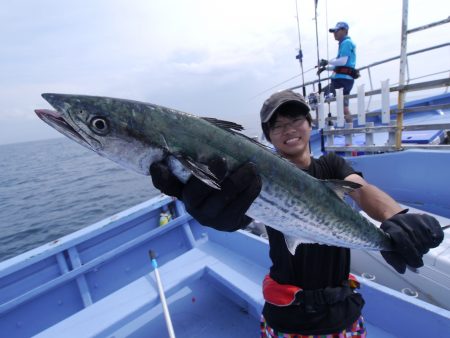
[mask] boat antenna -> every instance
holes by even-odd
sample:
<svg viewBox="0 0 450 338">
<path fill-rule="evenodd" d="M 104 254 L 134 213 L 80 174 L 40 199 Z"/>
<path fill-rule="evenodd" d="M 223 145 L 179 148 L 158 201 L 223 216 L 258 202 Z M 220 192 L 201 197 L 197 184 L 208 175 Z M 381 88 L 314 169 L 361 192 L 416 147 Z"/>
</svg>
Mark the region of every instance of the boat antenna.
<svg viewBox="0 0 450 338">
<path fill-rule="evenodd" d="M 175 338 L 175 335 L 172 323 L 167 305 L 166 299 L 163 288 L 158 269 L 158 265 L 156 259 L 156 255 L 154 251 L 150 249 L 149 254 L 150 258 L 153 266 L 157 284 L 159 294 L 162 306 L 168 332 L 170 338 Z"/>
<path fill-rule="evenodd" d="M 316 40 L 317 59 L 317 68 L 319 68 L 320 61 L 319 50 L 318 30 L 317 9 L 318 0 L 314 0 L 315 4 L 315 22 Z M 320 76 L 320 72 L 318 75 L 318 89 L 319 94 L 320 94 L 322 90 Z"/>
<path fill-rule="evenodd" d="M 295 58 L 299 60 L 301 73 L 302 79 L 302 88 L 303 96 L 306 97 L 306 91 L 304 78 L 303 61 L 303 56 L 301 44 L 301 36 L 299 19 L 298 4 L 298 0 L 295 0 L 296 8 L 296 13 L 297 27 L 298 33 L 299 47 L 299 51 L 297 56 Z"/>
</svg>

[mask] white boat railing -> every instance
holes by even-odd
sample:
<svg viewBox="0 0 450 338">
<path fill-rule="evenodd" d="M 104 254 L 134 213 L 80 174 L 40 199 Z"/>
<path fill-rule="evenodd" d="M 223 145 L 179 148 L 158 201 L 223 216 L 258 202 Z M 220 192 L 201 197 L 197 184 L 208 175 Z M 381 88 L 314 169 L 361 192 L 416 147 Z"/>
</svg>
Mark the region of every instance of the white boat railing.
<svg viewBox="0 0 450 338">
<path fill-rule="evenodd" d="M 450 144 L 402 144 L 402 131 L 425 130 L 443 130 L 447 132 L 450 128 L 450 124 L 435 124 L 416 126 L 403 126 L 404 113 L 439 110 L 450 108 L 450 103 L 439 104 L 431 106 L 404 108 L 405 95 L 407 92 L 420 91 L 439 88 L 448 88 L 450 84 L 450 77 L 416 83 L 410 83 L 408 68 L 408 56 L 424 53 L 435 49 L 449 47 L 450 43 L 446 43 L 407 53 L 407 36 L 412 33 L 418 32 L 450 22 L 450 16 L 446 19 L 408 30 L 407 26 L 408 12 L 408 2 L 403 0 L 403 14 L 401 40 L 401 54 L 360 68 L 358 71 L 367 70 L 369 78 L 370 90 L 366 92 L 364 84 L 357 87 L 357 94 L 343 95 L 342 89 L 336 90 L 336 97 L 329 96 L 325 97 L 323 92 L 310 94 L 308 98 L 312 108 L 316 111 L 315 124 L 321 131 L 322 139 L 322 151 L 342 151 L 348 154 L 360 151 L 371 153 L 402 150 L 407 148 L 450 149 Z M 371 70 L 373 67 L 393 61 L 400 58 L 399 83 L 395 86 L 389 86 L 389 78 L 381 82 L 380 89 L 373 89 Z M 344 112 L 344 99 L 353 99 L 357 98 L 357 114 L 351 114 L 352 118 L 357 117 L 357 124 L 362 127 L 353 128 L 353 123 L 345 123 Z M 381 94 L 381 110 L 369 113 L 368 109 L 372 96 Z M 388 141 L 382 145 L 375 145 L 373 135 L 380 132 L 388 134 Z M 366 122 L 366 116 L 381 115 L 382 126 L 375 127 L 373 122 Z M 365 145 L 353 145 L 353 135 L 365 133 Z M 337 146 L 333 143 L 335 135 L 345 135 L 345 146 Z M 392 108 L 390 102 L 390 93 L 398 93 L 397 107 Z M 288 89 L 293 90 L 320 82 L 329 80 L 329 78 L 308 82 L 301 86 L 296 86 Z M 331 103 L 334 103 L 335 117 L 331 113 Z M 391 121 L 391 113 L 396 114 L 396 120 Z M 365 96 L 369 97 L 369 102 L 366 107 Z M 328 106 L 328 114 L 325 113 L 325 102 Z M 344 129 L 335 129 L 336 126 Z"/>
<path fill-rule="evenodd" d="M 322 148 L 328 152 L 345 152 L 350 155 L 354 152 L 377 153 L 382 152 L 389 152 L 401 150 L 412 149 L 446 150 L 450 150 L 450 144 L 408 144 L 402 143 L 399 150 L 395 142 L 395 135 L 398 129 L 396 125 L 396 121 L 392 121 L 390 126 L 374 126 L 373 122 L 368 122 L 365 127 L 352 128 L 351 125 L 343 129 L 335 129 L 321 130 L 321 135 L 327 137 L 327 144 Z M 417 125 L 403 126 L 401 131 L 445 130 L 450 130 L 450 123 L 444 124 Z M 388 138 L 385 145 L 375 145 L 373 139 L 373 134 L 378 132 L 379 133 L 388 133 Z M 365 134 L 365 145 L 353 145 L 352 137 L 356 134 Z M 334 135 L 345 135 L 345 145 L 343 146 L 334 145 Z"/>
</svg>

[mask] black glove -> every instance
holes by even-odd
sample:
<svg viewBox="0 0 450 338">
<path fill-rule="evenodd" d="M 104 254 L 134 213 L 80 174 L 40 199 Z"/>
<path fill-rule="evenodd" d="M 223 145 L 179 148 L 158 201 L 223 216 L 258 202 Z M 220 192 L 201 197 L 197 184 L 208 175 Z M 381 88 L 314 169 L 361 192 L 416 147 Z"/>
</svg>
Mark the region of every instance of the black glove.
<svg viewBox="0 0 450 338">
<path fill-rule="evenodd" d="M 320 67 L 317 72 L 316 74 L 319 75 L 325 70 L 326 70 L 326 67 Z"/>
<path fill-rule="evenodd" d="M 223 231 L 234 231 L 242 228 L 246 226 L 251 222 L 251 218 L 244 214 L 259 194 L 262 186 L 261 179 L 257 172 L 254 164 L 250 163 L 246 163 L 226 177 L 220 184 L 221 189 L 219 190 L 212 188 L 193 176 L 184 184 L 177 179 L 170 171 L 168 167 L 162 162 L 152 163 L 150 169 L 150 173 L 152 177 L 153 185 L 162 192 L 168 195 L 174 196 L 180 199 L 184 202 L 187 212 L 193 216 L 197 221 L 204 225 Z M 227 170 L 226 160 L 222 159 L 215 159 L 208 163 L 209 169 L 220 179 L 226 176 Z"/>
<path fill-rule="evenodd" d="M 430 248 L 436 247 L 442 242 L 444 235 L 443 231 L 439 223 L 434 217 L 424 214 L 405 214 L 407 210 L 395 215 L 382 223 L 380 228 L 390 235 L 393 243 L 393 251 L 380 251 L 387 263 L 394 267 L 397 272 L 403 274 L 406 269 L 406 265 L 415 268 L 423 266 L 422 256 L 428 252 Z"/>
<path fill-rule="evenodd" d="M 327 66 L 329 62 L 327 61 L 329 60 L 321 59 L 319 63 L 319 67 L 323 67 Z"/>
</svg>

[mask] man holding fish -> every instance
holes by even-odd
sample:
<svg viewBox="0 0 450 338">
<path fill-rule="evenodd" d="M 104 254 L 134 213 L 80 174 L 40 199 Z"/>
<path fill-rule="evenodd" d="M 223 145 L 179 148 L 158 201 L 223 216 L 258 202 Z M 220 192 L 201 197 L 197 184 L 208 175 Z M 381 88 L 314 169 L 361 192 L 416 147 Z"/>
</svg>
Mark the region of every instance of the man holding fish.
<svg viewBox="0 0 450 338">
<path fill-rule="evenodd" d="M 361 314 L 364 303 L 362 296 L 354 290 L 359 285 L 350 273 L 350 249 L 379 250 L 387 262 L 399 273 L 404 273 L 407 266 L 417 268 L 423 265 L 422 256 L 443 241 L 444 233 L 437 220 L 429 215 L 409 213 L 384 192 L 369 183 L 342 158 L 331 153 L 315 158 L 310 155 L 309 142 L 312 124 L 309 106 L 302 96 L 292 91 L 283 91 L 274 94 L 266 100 L 260 112 L 262 129 L 266 137 L 274 146 L 276 154 L 260 144 L 240 133 L 242 126 L 232 122 L 196 116 L 154 104 L 122 99 L 93 96 L 47 93 L 42 95 L 56 110 L 39 109 L 35 112 L 46 123 L 81 145 L 121 165 L 144 175 L 151 175 L 154 186 L 166 194 L 182 199 L 189 213 L 202 224 L 223 231 L 234 231 L 245 227 L 254 219 L 266 224 L 272 265 L 263 282 L 264 305 L 261 324 L 261 337 L 310 337 L 316 335 L 334 337 L 364 337 L 366 332 Z M 342 200 L 343 193 L 348 193 L 367 214 L 382 223 L 380 229 Z"/>
<path fill-rule="evenodd" d="M 263 283 L 263 292 L 266 302 L 263 309 L 261 325 L 261 337 L 309 337 L 319 335 L 328 337 L 365 337 L 366 332 L 361 311 L 364 305 L 363 297 L 354 290 L 359 285 L 350 272 L 350 249 L 338 246 L 318 244 L 309 238 L 294 245 L 293 254 L 283 232 L 268 226 L 267 230 L 270 248 L 270 257 L 273 264 Z M 411 214 L 381 190 L 365 181 L 361 174 L 349 166 L 344 159 L 332 153 L 317 158 L 311 157 L 309 144 L 312 122 L 309 106 L 301 95 L 292 91 L 283 91 L 274 94 L 266 100 L 260 112 L 262 128 L 265 136 L 273 145 L 279 155 L 288 160 L 304 172 L 320 180 L 344 180 L 351 187 L 346 191 L 368 215 L 382 223 L 381 228 L 389 237 L 392 245 L 391 250 L 380 250 L 384 258 L 398 273 L 404 273 L 407 266 L 417 268 L 423 265 L 422 256 L 432 248 L 437 246 L 443 241 L 443 231 L 435 218 L 424 214 Z M 173 173 L 165 162 L 152 163 L 150 171 L 154 185 L 164 193 L 180 198 L 185 204 L 188 212 L 202 224 L 223 231 L 235 231 L 248 225 L 252 220 L 246 213 L 261 191 L 261 178 L 256 166 L 249 161 L 232 172 L 227 172 L 227 162 L 219 157 L 208 161 L 209 168 L 221 181 L 219 190 L 205 184 L 196 177 L 192 177 L 184 184 Z"/>
</svg>

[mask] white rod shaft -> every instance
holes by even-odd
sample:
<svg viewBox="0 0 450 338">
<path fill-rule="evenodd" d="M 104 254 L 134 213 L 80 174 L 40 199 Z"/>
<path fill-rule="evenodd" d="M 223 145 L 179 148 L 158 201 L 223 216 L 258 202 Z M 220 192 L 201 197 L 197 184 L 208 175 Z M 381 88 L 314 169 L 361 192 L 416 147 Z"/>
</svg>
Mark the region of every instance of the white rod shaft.
<svg viewBox="0 0 450 338">
<path fill-rule="evenodd" d="M 165 296 L 164 290 L 162 284 L 157 266 L 158 266 L 153 252 L 150 252 L 151 261 L 154 268 L 155 275 L 159 294 L 160 298 L 167 327 L 169 335 L 170 338 L 175 338 L 175 335 L 173 327 L 168 308 Z"/>
</svg>

